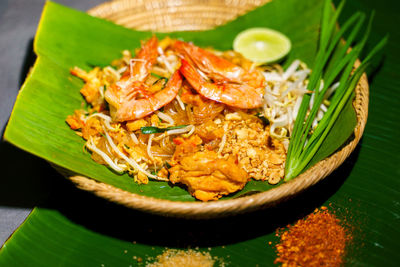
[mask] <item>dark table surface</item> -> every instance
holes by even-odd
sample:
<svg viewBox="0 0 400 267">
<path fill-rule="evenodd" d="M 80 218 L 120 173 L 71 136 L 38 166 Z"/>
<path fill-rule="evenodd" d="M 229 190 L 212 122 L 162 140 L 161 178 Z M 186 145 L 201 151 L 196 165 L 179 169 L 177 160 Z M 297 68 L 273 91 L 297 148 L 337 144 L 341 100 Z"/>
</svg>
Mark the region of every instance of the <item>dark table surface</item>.
<svg viewBox="0 0 400 267">
<path fill-rule="evenodd" d="M 390 41 L 387 47 L 388 54 L 383 65 L 378 68 L 378 72 L 370 77 L 371 89 L 370 115 L 363 140 L 343 166 L 325 181 L 309 192 L 308 197 L 299 199 L 306 206 L 310 204 L 318 206 L 331 198 L 339 202 L 341 197 L 346 198 L 360 199 L 360 206 L 364 215 L 369 218 L 371 227 L 366 234 L 371 240 L 370 250 L 379 258 L 385 254 L 380 251 L 380 246 L 391 243 L 385 240 L 384 236 L 399 238 L 400 214 L 400 199 L 399 180 L 393 179 L 400 176 L 399 142 L 393 143 L 400 135 L 400 121 L 396 115 L 400 110 L 400 65 L 399 42 L 400 38 L 398 28 L 400 21 L 398 4 L 388 0 L 375 1 L 369 0 L 354 0 L 347 3 L 346 16 L 357 9 L 368 11 L 376 8 L 377 14 L 371 38 L 374 42 L 383 37 L 386 32 L 390 32 Z M 1 140 L 0 148 L 0 247 L 35 206 L 47 201 L 58 185 L 64 186 L 62 177 L 46 162 L 20 150 Z M 45 0 L 0 0 L 0 128 L 4 130 L 20 87 L 35 58 L 32 49 L 32 43 Z M 86 10 L 104 1 L 100 0 L 56 0 L 60 3 L 81 10 Z M 372 181 L 372 176 L 376 177 L 373 183 L 364 185 L 356 182 L 364 176 L 369 177 L 368 181 Z M 389 120 L 391 128 L 381 126 L 380 118 Z M 396 247 L 385 247 L 385 249 L 395 251 Z M 392 181 L 390 185 L 385 184 L 385 181 Z M 53 179 L 56 175 L 60 179 Z"/>
</svg>

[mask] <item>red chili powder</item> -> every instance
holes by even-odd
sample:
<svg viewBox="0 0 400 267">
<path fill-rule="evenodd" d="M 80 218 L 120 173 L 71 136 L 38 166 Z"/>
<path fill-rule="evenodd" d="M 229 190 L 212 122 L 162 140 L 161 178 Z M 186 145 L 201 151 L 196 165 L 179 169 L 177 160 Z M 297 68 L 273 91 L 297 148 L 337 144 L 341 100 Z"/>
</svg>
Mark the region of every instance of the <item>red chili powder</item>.
<svg viewBox="0 0 400 267">
<path fill-rule="evenodd" d="M 321 207 L 321 209 L 317 209 L 305 218 L 298 221 L 293 225 L 288 225 L 287 231 L 278 230 L 276 235 L 281 236 L 280 243 L 276 245 L 277 253 L 277 258 L 274 263 L 280 263 L 284 266 L 342 266 L 346 244 L 351 240 L 351 236 L 338 218 L 325 207 Z"/>
</svg>

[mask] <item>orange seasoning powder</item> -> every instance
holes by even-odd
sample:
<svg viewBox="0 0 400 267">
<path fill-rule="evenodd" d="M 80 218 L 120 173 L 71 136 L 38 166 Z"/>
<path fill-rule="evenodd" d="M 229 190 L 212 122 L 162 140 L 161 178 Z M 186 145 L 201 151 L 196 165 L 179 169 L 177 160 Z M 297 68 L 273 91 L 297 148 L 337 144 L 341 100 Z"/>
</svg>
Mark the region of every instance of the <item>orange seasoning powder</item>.
<svg viewBox="0 0 400 267">
<path fill-rule="evenodd" d="M 351 236 L 346 229 L 342 225 L 339 219 L 325 207 L 321 207 L 321 209 L 317 209 L 307 217 L 298 221 L 292 226 L 289 225 L 287 231 L 278 230 L 277 235 L 280 236 L 280 243 L 276 245 L 277 253 L 277 258 L 274 263 L 280 263 L 284 266 L 339 266 L 343 265 L 343 260 L 346 244 L 351 240 Z"/>
</svg>

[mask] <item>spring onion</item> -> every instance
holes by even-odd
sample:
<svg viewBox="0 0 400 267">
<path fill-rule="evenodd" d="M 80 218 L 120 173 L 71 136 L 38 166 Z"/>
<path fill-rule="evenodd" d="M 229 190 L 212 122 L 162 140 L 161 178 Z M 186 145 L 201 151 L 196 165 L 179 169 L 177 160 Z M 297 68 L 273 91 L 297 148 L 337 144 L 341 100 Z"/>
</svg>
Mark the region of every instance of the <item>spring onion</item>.
<svg viewBox="0 0 400 267">
<path fill-rule="evenodd" d="M 161 133 L 171 130 L 185 128 L 183 127 L 187 127 L 187 125 L 177 125 L 179 126 L 174 126 L 165 128 L 161 128 L 153 126 L 148 126 L 142 127 L 140 128 L 142 133 L 144 134 L 148 134 Z"/>
<path fill-rule="evenodd" d="M 336 10 L 332 10 L 332 5 L 330 0 L 325 0 L 323 10 L 321 25 L 321 30 L 318 50 L 307 88 L 311 93 L 305 94 L 302 100 L 295 123 L 291 139 L 288 150 L 287 159 L 285 167 L 285 181 L 292 179 L 305 171 L 308 165 L 318 151 L 335 122 L 344 108 L 348 100 L 352 97 L 354 89 L 365 70 L 370 66 L 372 58 L 383 48 L 387 41 L 386 37 L 381 40 L 368 54 L 358 67 L 354 71 L 354 65 L 364 47 L 370 32 L 373 15 L 369 21 L 367 27 L 363 27 L 366 18 L 365 14 L 358 12 L 354 14 L 345 22 L 339 31 L 336 27 L 338 18 L 344 6 L 345 1 L 341 2 Z M 328 90 L 334 83 L 338 83 L 336 90 L 331 98 L 329 107 L 317 125 L 313 128 L 312 124 Z M 342 44 L 340 41 L 345 33 L 348 33 L 346 44 Z M 361 40 L 355 41 L 359 35 Z M 365 32 L 360 30 L 365 28 Z"/>
</svg>

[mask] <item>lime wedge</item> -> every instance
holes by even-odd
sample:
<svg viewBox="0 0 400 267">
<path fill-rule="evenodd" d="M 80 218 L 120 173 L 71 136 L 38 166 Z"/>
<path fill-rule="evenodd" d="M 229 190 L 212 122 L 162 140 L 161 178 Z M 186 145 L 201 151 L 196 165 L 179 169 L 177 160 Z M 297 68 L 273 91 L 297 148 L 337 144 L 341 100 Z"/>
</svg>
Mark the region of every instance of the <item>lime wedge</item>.
<svg viewBox="0 0 400 267">
<path fill-rule="evenodd" d="M 288 54 L 291 48 L 291 44 L 290 39 L 283 34 L 275 30 L 267 28 L 250 28 L 238 34 L 235 39 L 233 43 L 233 47 L 235 51 L 240 53 L 246 58 L 260 65 L 262 64 L 275 62 L 281 59 Z"/>
</svg>

